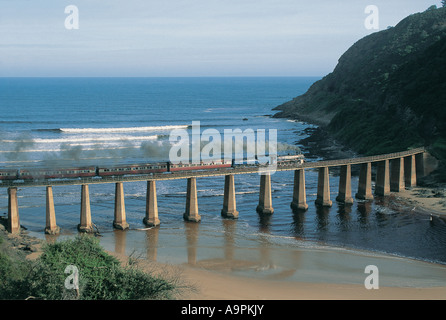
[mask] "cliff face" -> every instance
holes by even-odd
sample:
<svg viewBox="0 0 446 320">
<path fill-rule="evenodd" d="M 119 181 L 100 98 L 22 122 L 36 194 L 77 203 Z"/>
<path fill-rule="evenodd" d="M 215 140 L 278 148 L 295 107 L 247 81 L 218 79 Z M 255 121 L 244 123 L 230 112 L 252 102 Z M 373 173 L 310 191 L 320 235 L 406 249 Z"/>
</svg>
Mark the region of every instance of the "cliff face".
<svg viewBox="0 0 446 320">
<path fill-rule="evenodd" d="M 401 21 L 397 26 L 370 35 L 360 40 L 341 56 L 334 71 L 312 85 L 306 93 L 274 109 L 281 111 L 274 116 L 292 118 L 319 124 L 327 129 L 334 137 L 347 146 L 360 153 L 366 155 L 399 151 L 412 147 L 427 146 L 432 154 L 446 163 L 446 8 L 439 8 L 412 15 Z"/>
</svg>

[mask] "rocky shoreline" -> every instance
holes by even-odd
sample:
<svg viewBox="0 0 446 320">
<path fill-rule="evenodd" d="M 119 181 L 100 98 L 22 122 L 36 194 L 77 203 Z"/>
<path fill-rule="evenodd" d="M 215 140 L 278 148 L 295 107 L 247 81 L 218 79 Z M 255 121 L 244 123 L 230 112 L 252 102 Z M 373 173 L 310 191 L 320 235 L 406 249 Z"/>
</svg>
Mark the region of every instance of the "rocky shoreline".
<svg viewBox="0 0 446 320">
<path fill-rule="evenodd" d="M 308 137 L 302 139 L 296 143 L 300 148 L 307 159 L 316 160 L 334 160 L 359 157 L 363 155 L 348 147 L 347 147 L 332 136 L 325 128 L 317 119 L 299 118 L 295 115 L 290 114 L 286 115 L 282 112 L 279 112 L 270 116 L 274 118 L 280 118 L 304 122 L 315 126 L 307 128 L 304 132 Z M 435 189 L 435 191 L 446 192 L 446 183 L 438 181 L 436 169 L 431 169 L 429 175 L 422 177 L 417 177 L 417 184 L 422 187 Z M 359 169 L 355 167 L 352 167 L 352 175 L 359 175 Z M 336 173 L 338 168 L 333 168 Z M 430 158 L 435 159 L 431 155 Z"/>
<path fill-rule="evenodd" d="M 311 122 L 305 122 L 314 126 L 304 130 L 303 134 L 305 137 L 296 142 L 296 145 L 300 148 L 306 159 L 310 161 L 325 160 L 332 160 L 352 158 L 361 156 L 353 150 L 347 147 L 332 137 L 323 127 Z M 352 175 L 354 176 L 359 175 L 359 169 L 354 166 L 352 169 Z M 331 169 L 331 172 L 336 174 L 340 169 L 336 167 Z M 293 119 L 299 121 L 299 120 Z"/>
<path fill-rule="evenodd" d="M 7 242 L 8 247 L 21 253 L 28 257 L 32 258 L 36 254 L 40 251 L 41 247 L 44 242 L 43 240 L 30 236 L 26 228 L 22 226 L 20 232 L 15 234 L 9 233 L 7 229 L 7 217 L 2 216 L 0 219 L 0 238 Z"/>
<path fill-rule="evenodd" d="M 327 131 L 320 127 L 314 128 L 308 128 L 305 130 L 305 134 L 309 135 L 308 137 L 303 139 L 297 143 L 302 146 L 301 148 L 306 157 L 311 159 L 322 158 L 325 160 L 332 160 L 336 159 L 349 158 L 358 156 L 356 152 L 344 146 L 340 143 L 331 137 Z"/>
</svg>

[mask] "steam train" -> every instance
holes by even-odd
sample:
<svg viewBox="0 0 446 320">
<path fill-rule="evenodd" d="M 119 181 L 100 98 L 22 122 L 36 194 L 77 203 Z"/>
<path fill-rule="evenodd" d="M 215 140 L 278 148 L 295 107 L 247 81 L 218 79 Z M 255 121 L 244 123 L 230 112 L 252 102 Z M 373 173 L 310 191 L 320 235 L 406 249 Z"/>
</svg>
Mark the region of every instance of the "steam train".
<svg viewBox="0 0 446 320">
<path fill-rule="evenodd" d="M 143 174 L 162 173 L 172 173 L 180 171 L 195 170 L 204 170 L 245 166 L 259 166 L 266 165 L 270 163 L 277 163 L 277 165 L 285 165 L 302 164 L 304 161 L 304 156 L 300 154 L 294 155 L 270 157 L 261 161 L 257 159 L 249 160 L 239 160 L 235 159 L 229 160 L 218 160 L 210 162 L 202 162 L 199 164 L 163 162 L 131 165 L 110 167 L 104 167 L 96 166 L 62 169 L 57 168 L 51 169 L 6 169 L 0 170 L 0 180 L 24 180 L 47 179 L 57 179 L 72 178 L 117 176 Z"/>
</svg>

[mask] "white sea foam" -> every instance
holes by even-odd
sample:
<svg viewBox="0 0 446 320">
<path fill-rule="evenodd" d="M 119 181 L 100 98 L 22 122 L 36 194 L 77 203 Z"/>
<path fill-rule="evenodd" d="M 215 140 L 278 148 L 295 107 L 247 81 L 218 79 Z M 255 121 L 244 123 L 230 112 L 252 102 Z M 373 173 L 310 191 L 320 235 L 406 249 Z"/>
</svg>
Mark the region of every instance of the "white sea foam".
<svg viewBox="0 0 446 320">
<path fill-rule="evenodd" d="M 129 132 L 155 131 L 161 131 L 177 129 L 186 129 L 190 126 L 186 125 L 167 125 L 165 126 L 155 126 L 135 127 L 113 128 L 61 128 L 60 131 L 66 133 L 102 133 Z"/>
<path fill-rule="evenodd" d="M 149 136 L 109 136 L 93 137 L 71 138 L 44 139 L 40 138 L 24 140 L 0 140 L 1 142 L 6 143 L 17 143 L 21 142 L 44 143 L 46 144 L 51 143 L 66 143 L 85 142 L 89 142 L 96 141 L 100 142 L 111 141 L 134 141 L 151 140 L 155 140 L 159 137 L 156 135 Z"/>
<path fill-rule="evenodd" d="M 14 164 L 21 163 L 38 163 L 44 161 L 42 160 L 7 160 L 3 161 L 0 161 L 0 163 L 1 165 L 10 163 Z"/>
<path fill-rule="evenodd" d="M 0 167 L 4 166 L 4 164 L 6 164 L 10 163 L 15 165 L 27 163 L 44 163 L 51 160 L 52 159 L 36 159 L 32 160 L 24 159 L 16 159 L 14 160 L 0 160 Z M 118 156 L 112 155 L 114 156 L 104 156 L 84 157 L 80 157 L 75 160 L 76 161 L 100 160 L 107 159 L 115 160 L 120 159 L 127 159 L 127 156 L 123 155 L 122 156 Z M 54 160 L 56 160 L 62 162 L 66 161 L 67 162 L 72 162 L 74 158 L 58 158 Z M 14 166 L 8 166 L 11 167 L 16 167 Z"/>
<path fill-rule="evenodd" d="M 26 153 L 45 152 L 59 152 L 66 151 L 66 150 L 58 148 L 53 148 L 51 149 L 35 149 L 15 150 L 0 150 L 0 153 Z M 130 149 L 138 149 L 141 147 L 137 146 L 111 146 L 108 148 L 109 150 Z M 108 149 L 106 148 L 83 148 L 78 151 L 103 151 Z"/>
<path fill-rule="evenodd" d="M 242 194 L 251 194 L 258 193 L 258 190 L 255 190 L 251 191 L 246 191 L 236 192 L 237 195 Z"/>
</svg>

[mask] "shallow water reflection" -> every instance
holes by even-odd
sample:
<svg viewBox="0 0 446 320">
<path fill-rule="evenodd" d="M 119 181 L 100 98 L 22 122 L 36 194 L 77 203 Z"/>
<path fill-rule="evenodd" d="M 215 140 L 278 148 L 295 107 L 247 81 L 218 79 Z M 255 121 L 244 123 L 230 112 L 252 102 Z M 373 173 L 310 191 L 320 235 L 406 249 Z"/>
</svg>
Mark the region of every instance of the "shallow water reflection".
<svg viewBox="0 0 446 320">
<path fill-rule="evenodd" d="M 435 286 L 446 285 L 446 267 L 444 266 L 361 251 L 354 251 L 314 244 L 310 246 L 305 242 L 299 242 L 293 237 L 276 237 L 267 233 L 247 234 L 240 236 L 238 220 L 221 220 L 224 232 L 206 230 L 198 223 L 184 222 L 182 229 L 158 227 L 143 231 L 116 231 L 104 234 L 100 239 L 107 250 L 156 262 L 183 265 L 210 270 L 247 276 L 279 280 L 348 283 L 362 284 L 364 280 L 364 269 L 368 264 L 377 265 L 382 273 L 382 285 L 397 286 Z"/>
</svg>

